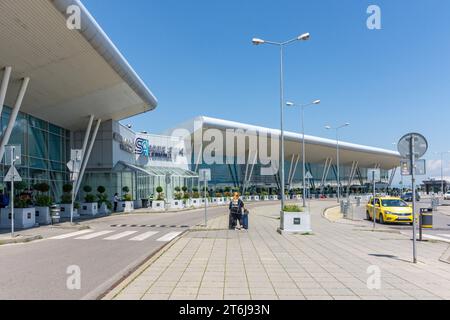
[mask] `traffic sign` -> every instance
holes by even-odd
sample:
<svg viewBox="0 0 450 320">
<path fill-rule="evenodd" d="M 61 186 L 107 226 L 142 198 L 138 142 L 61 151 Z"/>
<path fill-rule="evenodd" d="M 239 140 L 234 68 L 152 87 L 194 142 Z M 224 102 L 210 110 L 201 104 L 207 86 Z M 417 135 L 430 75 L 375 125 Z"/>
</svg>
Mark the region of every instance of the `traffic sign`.
<svg viewBox="0 0 450 320">
<path fill-rule="evenodd" d="M 411 143 L 413 144 L 414 154 L 415 159 L 419 159 L 421 157 L 427 152 L 428 148 L 428 142 L 424 136 L 418 133 L 408 133 L 399 140 L 398 144 L 398 150 L 400 154 L 403 158 L 410 158 L 411 156 L 410 151 L 411 153 Z"/>
<path fill-rule="evenodd" d="M 171 176 L 168 172 L 165 177 L 165 183 L 167 184 L 171 184 L 171 179 L 172 181 Z"/>
<path fill-rule="evenodd" d="M 21 165 L 21 145 L 9 145 L 5 147 L 5 163 L 8 167 L 9 166 L 13 165 L 13 159 L 14 161 L 14 165 Z"/>
<path fill-rule="evenodd" d="M 310 171 L 308 171 L 305 176 L 306 179 L 313 179 L 313 176 Z"/>
<path fill-rule="evenodd" d="M 368 169 L 368 175 L 367 173 L 368 178 L 371 182 L 380 181 L 381 179 L 381 170 L 377 168 L 378 169 L 373 168 L 375 169 Z"/>
<path fill-rule="evenodd" d="M 424 159 L 420 159 L 415 161 L 415 175 L 426 175 L 426 160 Z M 409 160 L 401 160 L 401 175 L 404 176 L 411 176 L 412 174 L 411 161 Z"/>
<path fill-rule="evenodd" d="M 202 182 L 207 182 L 211 181 L 211 169 L 200 169 L 199 172 L 199 181 Z"/>
<path fill-rule="evenodd" d="M 71 149 L 71 157 L 70 159 L 74 161 L 78 161 L 81 162 L 82 160 L 82 150 L 78 149 Z"/>
<path fill-rule="evenodd" d="M 11 166 L 6 175 L 4 178 L 4 182 L 18 182 L 22 181 L 22 179 L 19 173 L 15 167 L 16 166 Z"/>
</svg>

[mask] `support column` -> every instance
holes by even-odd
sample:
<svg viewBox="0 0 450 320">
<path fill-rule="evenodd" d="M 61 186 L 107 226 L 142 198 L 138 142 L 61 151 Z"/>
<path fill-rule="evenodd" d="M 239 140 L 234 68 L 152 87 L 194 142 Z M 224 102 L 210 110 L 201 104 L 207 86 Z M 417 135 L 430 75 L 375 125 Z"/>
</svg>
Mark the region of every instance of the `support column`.
<svg viewBox="0 0 450 320">
<path fill-rule="evenodd" d="M 12 68 L 10 67 L 6 67 L 4 71 L 3 78 L 0 88 L 0 115 L 1 115 L 5 100 L 9 82 L 12 70 Z"/>
<path fill-rule="evenodd" d="M 89 161 L 90 156 L 97 136 L 100 125 L 102 121 L 101 119 L 98 119 L 90 142 L 89 147 L 85 156 L 83 156 L 83 161 L 82 165 L 74 193 L 74 195 L 75 199 L 79 191 L 84 174 L 86 168 Z"/>
<path fill-rule="evenodd" d="M 22 84 L 17 97 L 16 102 L 11 113 L 8 125 L 5 132 L 2 137 L 0 147 L 0 162 L 3 158 L 4 154 L 6 145 L 9 143 L 9 140 L 17 118 L 17 116 L 21 107 L 25 94 L 27 90 L 30 79 L 29 77 L 22 79 Z"/>
</svg>

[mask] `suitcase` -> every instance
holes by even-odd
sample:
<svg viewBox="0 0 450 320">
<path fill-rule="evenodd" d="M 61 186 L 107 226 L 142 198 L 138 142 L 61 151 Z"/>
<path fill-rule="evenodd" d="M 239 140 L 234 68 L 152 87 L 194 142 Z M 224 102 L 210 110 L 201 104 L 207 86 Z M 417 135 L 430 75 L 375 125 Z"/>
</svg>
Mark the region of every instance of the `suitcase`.
<svg viewBox="0 0 450 320">
<path fill-rule="evenodd" d="M 249 224 L 248 214 L 243 214 L 242 217 L 242 221 L 243 227 L 244 229 L 248 229 L 248 222 Z"/>
</svg>

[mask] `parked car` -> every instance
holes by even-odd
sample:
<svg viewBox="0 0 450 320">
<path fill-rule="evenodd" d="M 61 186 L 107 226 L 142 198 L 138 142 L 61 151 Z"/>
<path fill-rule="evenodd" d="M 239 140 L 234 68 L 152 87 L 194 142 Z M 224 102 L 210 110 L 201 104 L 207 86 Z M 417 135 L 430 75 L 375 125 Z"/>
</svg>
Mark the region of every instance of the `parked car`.
<svg viewBox="0 0 450 320">
<path fill-rule="evenodd" d="M 412 202 L 413 200 L 413 196 L 412 192 L 408 192 L 404 194 L 401 197 L 401 199 L 407 202 Z M 416 201 L 420 201 L 421 200 L 420 196 L 418 192 L 416 192 Z"/>
<path fill-rule="evenodd" d="M 405 201 L 400 198 L 390 197 L 375 197 L 375 215 L 376 219 L 380 224 L 389 223 L 406 223 L 413 224 L 413 219 L 412 208 Z M 373 212 L 374 214 L 373 203 L 374 201 L 372 197 L 368 203 L 366 207 L 366 214 L 367 220 L 373 220 Z"/>
<path fill-rule="evenodd" d="M 444 200 L 450 200 L 450 191 L 447 191 L 444 195 Z"/>
</svg>

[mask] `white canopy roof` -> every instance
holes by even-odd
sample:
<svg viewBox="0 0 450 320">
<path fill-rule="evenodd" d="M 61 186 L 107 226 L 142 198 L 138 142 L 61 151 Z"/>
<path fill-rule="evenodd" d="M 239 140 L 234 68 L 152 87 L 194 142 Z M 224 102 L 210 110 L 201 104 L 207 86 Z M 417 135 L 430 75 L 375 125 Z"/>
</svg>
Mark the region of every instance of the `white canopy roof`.
<svg viewBox="0 0 450 320">
<path fill-rule="evenodd" d="M 381 169 L 390 170 L 400 165 L 400 156 L 398 152 L 384 149 L 361 145 L 341 141 L 339 142 L 340 152 L 340 164 L 351 165 L 353 161 L 359 161 L 359 167 L 370 168 L 379 165 Z M 251 125 L 247 124 L 208 117 L 201 116 L 184 123 L 165 133 L 170 135 L 173 130 L 183 128 L 194 134 L 194 122 L 201 123 L 196 127 L 205 129 L 212 128 L 221 130 L 236 129 L 265 133 L 269 136 L 273 135 L 279 137 L 280 130 Z M 313 163 L 324 163 L 327 158 L 331 158 L 335 162 L 337 141 L 308 135 L 305 135 L 305 149 L 307 156 L 307 161 Z M 302 151 L 302 134 L 290 132 L 285 132 L 285 160 L 291 160 L 293 155 L 301 155 Z"/>
<path fill-rule="evenodd" d="M 157 100 L 89 13 L 79 0 L 0 0 L 0 76 L 4 67 L 11 66 L 13 70 L 5 104 L 9 106 L 13 105 L 23 77 L 30 77 L 31 81 L 22 107 L 22 111 L 69 129 L 80 129 L 86 127 L 88 115 L 92 114 L 104 120 L 119 120 L 154 109 L 157 104 Z M 70 30 L 67 26 L 66 10 L 69 5 L 77 5 L 81 10 L 81 30 Z"/>
</svg>

